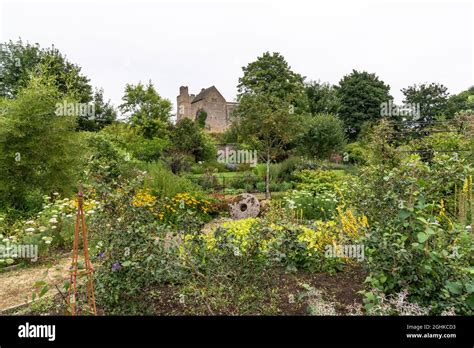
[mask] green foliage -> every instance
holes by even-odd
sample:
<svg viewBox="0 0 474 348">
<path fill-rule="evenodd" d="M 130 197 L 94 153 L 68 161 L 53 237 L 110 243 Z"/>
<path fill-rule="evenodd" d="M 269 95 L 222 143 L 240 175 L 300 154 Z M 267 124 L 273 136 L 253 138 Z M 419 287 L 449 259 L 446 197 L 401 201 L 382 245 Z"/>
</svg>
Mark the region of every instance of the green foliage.
<svg viewBox="0 0 474 348">
<path fill-rule="evenodd" d="M 426 203 L 424 196 L 418 196 L 413 205 L 405 208 L 399 208 L 398 214 L 386 216 L 382 224 L 377 224 L 367 237 L 365 242 L 366 246 L 367 262 L 370 274 L 366 281 L 370 286 L 388 294 L 395 293 L 407 288 L 411 300 L 425 306 L 430 306 L 432 314 L 437 314 L 454 307 L 459 314 L 472 314 L 474 309 L 469 300 L 473 295 L 473 278 L 466 270 L 472 263 L 472 252 L 473 248 L 472 239 L 468 231 L 458 225 L 450 223 L 448 219 L 438 216 L 433 216 L 433 210 L 439 211 L 440 206 Z"/>
<path fill-rule="evenodd" d="M 118 108 L 124 113 L 133 127 L 137 127 L 147 139 L 151 139 L 154 137 L 162 135 L 171 116 L 172 105 L 170 101 L 161 97 L 156 90 L 154 86 L 150 81 L 148 85 L 144 85 L 140 82 L 136 85 L 127 84 L 125 90 L 124 96 L 122 98 L 123 103 Z"/>
<path fill-rule="evenodd" d="M 199 187 L 195 185 L 189 180 L 182 176 L 174 175 L 162 162 L 155 162 L 153 163 L 140 163 L 136 166 L 141 170 L 146 172 L 144 179 L 144 186 L 159 196 L 174 197 L 177 193 L 188 192 L 198 192 L 200 191 Z"/>
<path fill-rule="evenodd" d="M 171 139 L 172 147 L 170 151 L 172 156 L 178 153 L 185 154 L 193 156 L 195 162 L 201 161 L 212 160 L 216 158 L 217 154 L 215 146 L 211 138 L 201 130 L 197 124 L 188 118 L 184 118 L 178 122 L 171 132 Z"/>
<path fill-rule="evenodd" d="M 341 102 L 341 106 L 339 110 L 338 115 L 344 122 L 346 129 L 346 133 L 350 139 L 355 139 L 359 133 L 364 123 L 376 121 L 380 118 L 380 109 L 381 103 L 388 102 L 392 99 L 389 93 L 390 87 L 383 82 L 374 74 L 354 70 L 351 74 L 344 76 L 339 83 L 337 92 Z"/>
<path fill-rule="evenodd" d="M 111 104 L 110 100 L 105 103 L 103 93 L 104 93 L 103 89 L 96 89 L 93 96 L 94 115 L 90 116 L 86 115 L 78 118 L 78 129 L 88 131 L 98 131 L 106 126 L 112 124 L 116 120 L 117 116 L 117 112 Z"/>
<path fill-rule="evenodd" d="M 337 115 L 341 104 L 337 93 L 336 88 L 328 83 L 323 83 L 315 81 L 311 81 L 305 85 L 305 88 L 309 104 L 309 110 L 311 114 L 315 115 L 323 113 L 326 114 L 333 114 Z"/>
<path fill-rule="evenodd" d="M 273 98 L 283 100 L 295 107 L 295 114 L 299 114 L 307 111 L 307 101 L 304 89 L 303 78 L 300 74 L 293 72 L 283 56 L 278 53 L 272 53 L 266 52 L 255 61 L 250 63 L 245 67 L 243 67 L 243 76 L 239 78 L 238 91 L 238 96 L 239 100 L 244 96 L 255 95 L 273 97 Z"/>
<path fill-rule="evenodd" d="M 474 110 L 474 85 L 467 90 L 460 93 L 456 95 L 451 95 L 448 100 L 447 107 L 446 115 L 450 118 L 459 113 L 471 111 L 471 114 Z"/>
<path fill-rule="evenodd" d="M 198 113 L 196 117 L 196 121 L 200 128 L 203 129 L 205 128 L 206 124 L 207 114 L 205 111 L 201 110 L 197 112 Z"/>
<path fill-rule="evenodd" d="M 139 128 L 122 123 L 115 123 L 104 128 L 101 132 L 105 135 L 119 147 L 137 160 L 151 162 L 161 158 L 169 144 L 169 141 L 165 130 L 161 136 L 153 136 L 149 138 L 145 137 Z"/>
<path fill-rule="evenodd" d="M 195 197 L 186 193 L 174 196 L 173 198 L 152 196 L 147 190 L 141 189 L 144 177 L 139 175 L 134 179 L 116 182 L 107 193 L 102 211 L 91 220 L 91 250 L 96 265 L 95 280 L 96 298 L 99 306 L 109 314 L 152 314 L 153 310 L 149 300 L 155 286 L 162 284 L 183 282 L 190 275 L 190 267 L 183 261 L 183 257 L 192 250 L 183 249 L 183 241 L 190 239 L 201 230 L 209 202 L 203 200 L 197 201 Z"/>
<path fill-rule="evenodd" d="M 360 141 L 356 141 L 346 145 L 345 148 L 344 156 L 346 156 L 346 161 L 347 161 L 352 164 L 361 165 L 365 165 L 367 162 L 367 152 L 369 151 L 364 143 Z"/>
<path fill-rule="evenodd" d="M 29 83 L 27 87 L 20 91 L 16 99 L 2 102 L 2 110 L 0 116 L 0 204 L 4 207 L 9 207 L 25 211 L 39 209 L 42 195 L 54 192 L 69 193 L 77 176 L 78 154 L 79 146 L 75 132 L 75 117 L 55 115 L 56 103 L 62 102 L 61 95 L 56 88 L 50 81 L 39 78 L 33 78 Z"/>
<path fill-rule="evenodd" d="M 419 104 L 420 106 L 421 120 L 428 121 L 435 119 L 438 116 L 442 116 L 442 115 L 451 117 L 455 115 L 447 115 L 448 97 L 447 87 L 441 84 L 433 83 L 428 84 L 414 85 L 401 90 L 405 97 L 404 102 L 408 103 Z"/>
<path fill-rule="evenodd" d="M 32 74 L 40 73 L 53 81 L 59 92 L 64 96 L 68 96 L 72 97 L 79 102 L 88 102 L 92 100 L 92 88 L 87 77 L 81 74 L 81 68 L 70 62 L 55 47 L 44 49 L 40 48 L 39 44 L 32 45 L 28 43 L 24 44 L 20 38 L 17 42 L 10 41 L 3 44 L 4 52 L 0 57 L 0 65 L 2 68 L 2 78 L 0 81 L 0 96 L 11 98 L 15 97 L 21 89 L 28 85 Z"/>
<path fill-rule="evenodd" d="M 102 133 L 82 133 L 83 140 L 87 148 L 86 159 L 87 160 L 85 172 L 88 182 L 94 185 L 105 187 L 116 180 L 127 171 L 126 165 L 127 161 L 127 153 L 121 149 L 104 134 Z"/>
<path fill-rule="evenodd" d="M 265 158 L 268 170 L 273 158 L 279 155 L 285 147 L 295 139 L 299 132 L 301 125 L 301 115 L 307 111 L 307 100 L 304 88 L 303 79 L 299 74 L 293 72 L 283 57 L 278 53 L 271 54 L 267 52 L 262 57 L 258 57 L 256 61 L 243 68 L 244 74 L 239 80 L 238 91 L 239 106 L 233 111 L 236 116 L 235 126 L 244 141 L 262 153 L 261 157 Z M 269 188 L 270 179 L 267 175 L 266 180 L 266 193 L 267 199 L 270 193 Z"/>
<path fill-rule="evenodd" d="M 324 170 L 303 170 L 294 174 L 297 181 L 296 185 L 296 189 L 284 198 L 287 208 L 300 210 L 303 212 L 303 216 L 308 219 L 323 220 L 331 219 L 337 214 L 336 210 L 337 206 L 341 204 L 340 192 L 343 188 L 344 182 L 344 176 L 341 172 Z"/>
<path fill-rule="evenodd" d="M 299 140 L 299 146 L 305 154 L 311 157 L 322 159 L 328 159 L 333 154 L 339 152 L 343 149 L 345 142 L 344 126 L 342 121 L 333 115 L 327 114 L 319 114 L 315 116 L 307 118 L 304 127 L 305 130 Z"/>
</svg>

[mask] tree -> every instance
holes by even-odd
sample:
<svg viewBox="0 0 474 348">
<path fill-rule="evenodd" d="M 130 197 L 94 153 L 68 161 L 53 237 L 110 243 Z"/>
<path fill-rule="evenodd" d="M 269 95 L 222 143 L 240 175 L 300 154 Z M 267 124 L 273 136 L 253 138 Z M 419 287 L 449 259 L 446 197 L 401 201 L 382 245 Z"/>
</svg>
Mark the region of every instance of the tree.
<svg viewBox="0 0 474 348">
<path fill-rule="evenodd" d="M 54 47 L 43 49 L 38 44 L 32 45 L 28 43 L 23 43 L 20 38 L 17 42 L 10 41 L 0 45 L 0 67 L 1 71 L 0 88 L 0 96 L 8 98 L 14 98 L 22 88 L 26 87 L 33 76 L 41 76 L 49 79 L 56 87 L 62 96 L 77 103 L 93 103 L 96 113 L 94 117 L 81 114 L 77 115 L 78 130 L 96 131 L 102 128 L 105 124 L 109 124 L 117 116 L 109 102 L 103 103 L 103 90 L 97 90 L 93 94 L 89 79 L 81 73 L 81 68 L 77 65 L 70 62 Z"/>
<path fill-rule="evenodd" d="M 404 102 L 406 103 L 419 104 L 421 116 L 419 120 L 424 121 L 430 121 L 436 117 L 445 115 L 446 117 L 448 102 L 448 96 L 447 87 L 441 84 L 434 83 L 409 86 L 401 90 L 405 97 Z"/>
<path fill-rule="evenodd" d="M 448 100 L 447 107 L 446 116 L 450 118 L 454 117 L 457 114 L 461 112 L 474 111 L 474 86 L 471 86 L 469 89 L 458 94 L 450 96 Z"/>
<path fill-rule="evenodd" d="M 291 68 L 282 55 L 276 52 L 272 54 L 266 52 L 254 62 L 249 63 L 246 67 L 242 67 L 244 75 L 239 79 L 238 90 L 238 98 L 250 95 L 270 96 L 274 98 L 279 98 L 293 105 L 294 113 L 297 114 L 308 111 L 308 103 L 305 92 L 304 85 L 304 77 L 292 71 Z"/>
<path fill-rule="evenodd" d="M 321 113 L 333 114 L 337 114 L 339 110 L 340 106 L 340 101 L 335 87 L 328 83 L 323 83 L 315 81 L 311 81 L 305 85 L 305 88 L 308 100 L 309 106 L 309 111 L 314 115 Z"/>
<path fill-rule="evenodd" d="M 103 89 L 96 89 L 93 96 L 94 114 L 91 116 L 82 116 L 78 118 L 78 129 L 88 131 L 98 131 L 106 126 L 111 124 L 115 121 L 117 117 L 117 113 L 110 100 L 105 103 L 103 93 L 104 93 Z"/>
<path fill-rule="evenodd" d="M 305 131 L 299 140 L 300 147 L 305 154 L 321 159 L 327 159 L 334 153 L 343 149 L 345 144 L 344 126 L 342 121 L 335 116 L 330 114 L 319 114 L 315 116 L 307 118 L 304 127 Z"/>
<path fill-rule="evenodd" d="M 270 177 L 270 162 L 280 151 L 296 137 L 300 128 L 301 115 L 307 111 L 307 100 L 303 84 L 304 78 L 292 71 L 285 59 L 278 53 L 269 54 L 268 52 L 243 68 L 244 75 L 239 79 L 238 96 L 239 105 L 234 112 L 236 116 L 236 127 L 244 140 L 255 147 L 259 151 L 264 153 L 260 156 L 266 160 L 266 199 L 270 197 L 269 185 Z"/>
<path fill-rule="evenodd" d="M 112 141 L 116 146 L 135 158 L 142 161 L 150 162 L 158 160 L 164 152 L 165 148 L 169 145 L 169 141 L 168 137 L 153 137 L 150 139 L 144 137 L 141 133 L 140 129 L 123 122 L 116 122 L 103 128 L 100 133 L 106 135 L 107 139 Z"/>
<path fill-rule="evenodd" d="M 131 125 L 135 127 L 139 127 L 146 138 L 150 139 L 163 133 L 171 116 L 172 105 L 170 101 L 161 97 L 158 93 L 153 85 L 150 81 L 145 87 L 141 82 L 136 85 L 126 84 L 125 93 L 122 99 L 123 103 L 118 107 L 126 116 Z"/>
<path fill-rule="evenodd" d="M 81 74 L 81 68 L 77 65 L 70 62 L 54 47 L 43 49 L 38 44 L 32 45 L 28 43 L 24 44 L 21 39 L 16 42 L 10 41 L 7 43 L 2 43 L 0 47 L 0 65 L 1 69 L 0 90 L 0 96 L 10 98 L 14 98 L 21 89 L 27 86 L 32 76 L 39 75 L 50 78 L 62 95 L 71 97 L 78 102 L 85 103 L 92 101 L 92 88 L 88 79 L 85 75 Z"/>
<path fill-rule="evenodd" d="M 204 133 L 196 122 L 194 122 L 188 118 L 182 118 L 171 131 L 172 154 L 184 154 L 193 156 L 195 161 L 204 161 L 216 158 L 216 149 L 210 138 Z"/>
<path fill-rule="evenodd" d="M 346 129 L 346 133 L 350 139 L 355 139 L 359 133 L 364 122 L 374 122 L 381 118 L 380 108 L 382 103 L 387 102 L 393 99 L 389 93 L 390 87 L 380 80 L 375 74 L 371 74 L 367 72 L 360 72 L 353 70 L 351 74 L 344 76 L 339 83 L 337 89 L 337 93 L 340 99 L 341 105 L 338 115 L 344 122 Z"/>
<path fill-rule="evenodd" d="M 74 131 L 76 125 L 74 116 L 59 116 L 55 113 L 57 103 L 62 103 L 62 96 L 52 79 L 33 77 L 28 83 L 27 87 L 18 91 L 16 99 L 3 99 L 0 117 L 0 206 L 26 211 L 40 207 L 42 195 L 56 192 L 69 194 L 77 177 L 78 150 L 77 135 Z"/>
</svg>

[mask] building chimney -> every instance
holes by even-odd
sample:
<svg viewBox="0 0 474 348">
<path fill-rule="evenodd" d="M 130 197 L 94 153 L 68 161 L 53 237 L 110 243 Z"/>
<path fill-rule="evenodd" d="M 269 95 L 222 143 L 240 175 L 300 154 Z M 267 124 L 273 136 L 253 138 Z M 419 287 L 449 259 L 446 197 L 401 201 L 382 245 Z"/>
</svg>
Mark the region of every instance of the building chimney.
<svg viewBox="0 0 474 348">
<path fill-rule="evenodd" d="M 180 89 L 180 95 L 183 96 L 188 96 L 188 87 L 186 86 L 181 86 Z"/>
</svg>

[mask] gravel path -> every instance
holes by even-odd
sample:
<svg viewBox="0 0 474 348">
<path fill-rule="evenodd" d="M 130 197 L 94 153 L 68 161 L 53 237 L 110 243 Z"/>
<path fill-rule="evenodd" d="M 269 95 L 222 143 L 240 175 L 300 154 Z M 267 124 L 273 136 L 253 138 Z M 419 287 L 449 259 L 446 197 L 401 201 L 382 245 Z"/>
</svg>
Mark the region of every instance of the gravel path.
<svg viewBox="0 0 474 348">
<path fill-rule="evenodd" d="M 13 307 L 24 304 L 28 301 L 31 301 L 33 291 L 39 292 L 34 285 L 37 281 L 46 281 L 49 285 L 49 290 L 45 296 L 53 295 L 57 293 L 54 283 L 61 288 L 64 281 L 68 279 L 69 275 L 68 269 L 69 269 L 71 262 L 70 256 L 63 256 L 62 258 L 55 260 L 53 264 L 44 264 L 27 268 L 19 269 L 0 273 L 0 312 Z"/>
</svg>

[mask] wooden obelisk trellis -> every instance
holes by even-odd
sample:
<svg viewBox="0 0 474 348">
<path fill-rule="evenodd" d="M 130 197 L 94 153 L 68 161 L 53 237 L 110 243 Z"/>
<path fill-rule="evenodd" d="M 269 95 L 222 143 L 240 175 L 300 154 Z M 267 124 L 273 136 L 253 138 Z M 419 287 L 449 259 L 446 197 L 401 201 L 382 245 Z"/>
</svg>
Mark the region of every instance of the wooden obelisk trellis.
<svg viewBox="0 0 474 348">
<path fill-rule="evenodd" d="M 84 211 L 83 206 L 83 188 L 81 183 L 78 190 L 78 203 L 74 236 L 72 261 L 72 265 L 70 269 L 70 281 L 67 300 L 72 316 L 76 315 L 77 291 L 77 280 L 78 276 L 87 275 L 87 301 L 90 313 L 97 315 L 94 293 L 93 282 L 93 268 L 89 258 L 88 247 L 87 231 Z M 82 231 L 82 235 L 84 256 L 84 269 L 79 269 L 78 261 L 80 230 Z"/>
</svg>

